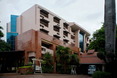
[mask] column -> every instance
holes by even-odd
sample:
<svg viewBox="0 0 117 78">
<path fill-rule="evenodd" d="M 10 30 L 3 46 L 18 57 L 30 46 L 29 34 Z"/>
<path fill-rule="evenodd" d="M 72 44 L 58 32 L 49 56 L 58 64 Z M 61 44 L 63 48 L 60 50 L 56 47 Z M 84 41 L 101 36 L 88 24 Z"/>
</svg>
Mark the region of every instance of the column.
<svg viewBox="0 0 117 78">
<path fill-rule="evenodd" d="M 56 73 L 56 45 L 54 43 L 52 49 L 54 53 L 53 53 L 54 65 L 54 73 Z"/>
<path fill-rule="evenodd" d="M 84 53 L 86 50 L 86 34 L 84 34 L 84 41 L 83 39 L 84 45 Z"/>
<path fill-rule="evenodd" d="M 77 36 L 78 40 L 78 47 L 80 47 L 79 39 L 80 35 L 79 37 L 80 31 L 79 29 L 78 32 L 78 38 Z"/>
<path fill-rule="evenodd" d="M 79 40 L 80 35 L 79 37 L 80 30 L 79 30 L 75 32 L 75 46 L 80 47 Z"/>
</svg>

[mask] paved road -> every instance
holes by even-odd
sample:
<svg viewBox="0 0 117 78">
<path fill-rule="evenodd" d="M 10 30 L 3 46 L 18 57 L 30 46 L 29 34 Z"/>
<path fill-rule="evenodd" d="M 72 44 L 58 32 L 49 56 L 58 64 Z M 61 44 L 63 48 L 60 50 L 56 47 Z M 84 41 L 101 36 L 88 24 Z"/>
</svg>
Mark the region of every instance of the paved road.
<svg viewBox="0 0 117 78">
<path fill-rule="evenodd" d="M 92 78 L 92 77 L 85 75 L 73 75 L 59 74 L 36 74 L 32 75 L 1 75 L 0 78 Z"/>
</svg>

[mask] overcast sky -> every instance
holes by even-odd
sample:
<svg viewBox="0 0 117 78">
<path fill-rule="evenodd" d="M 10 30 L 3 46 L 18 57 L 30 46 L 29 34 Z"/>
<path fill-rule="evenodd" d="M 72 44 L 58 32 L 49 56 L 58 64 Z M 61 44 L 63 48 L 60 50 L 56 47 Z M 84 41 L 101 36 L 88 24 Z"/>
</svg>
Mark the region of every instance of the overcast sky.
<svg viewBox="0 0 117 78">
<path fill-rule="evenodd" d="M 88 32 L 92 34 L 95 31 L 101 27 L 103 22 L 104 22 L 104 0 L 0 0 L 0 21 L 1 21 L 0 25 L 3 26 L 4 30 L 3 31 L 6 37 L 6 24 L 6 23 L 10 21 L 10 16 L 11 14 L 15 15 L 19 15 L 26 10 L 31 7 L 35 4 L 42 5 L 40 6 L 44 7 L 49 10 L 53 12 L 67 21 L 72 22 L 74 22 L 78 24 L 83 28 L 87 30 Z M 4 40 L 5 38 L 5 37 L 3 38 Z"/>
</svg>

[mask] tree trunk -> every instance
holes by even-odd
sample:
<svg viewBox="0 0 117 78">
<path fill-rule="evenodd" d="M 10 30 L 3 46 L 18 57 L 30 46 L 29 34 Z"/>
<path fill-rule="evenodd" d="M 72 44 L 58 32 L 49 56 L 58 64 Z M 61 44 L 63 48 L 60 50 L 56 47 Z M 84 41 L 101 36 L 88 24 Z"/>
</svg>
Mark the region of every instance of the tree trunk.
<svg viewBox="0 0 117 78">
<path fill-rule="evenodd" d="M 105 50 L 107 55 L 106 56 L 106 60 L 107 64 L 106 62 L 106 68 L 107 72 L 110 72 L 112 76 L 112 78 L 116 78 L 116 73 L 117 67 L 114 67 L 117 65 L 116 61 L 117 62 L 116 60 L 115 62 L 115 46 L 116 40 L 115 42 L 116 38 L 116 17 L 115 4 L 115 0 L 105 0 L 105 16 L 104 20 L 105 34 Z"/>
<path fill-rule="evenodd" d="M 116 17 L 115 4 L 115 0 L 105 0 L 105 16 L 104 20 L 105 34 L 105 49 L 106 53 L 114 53 L 115 55 L 115 42 L 116 38 L 115 40 L 116 34 Z"/>
</svg>

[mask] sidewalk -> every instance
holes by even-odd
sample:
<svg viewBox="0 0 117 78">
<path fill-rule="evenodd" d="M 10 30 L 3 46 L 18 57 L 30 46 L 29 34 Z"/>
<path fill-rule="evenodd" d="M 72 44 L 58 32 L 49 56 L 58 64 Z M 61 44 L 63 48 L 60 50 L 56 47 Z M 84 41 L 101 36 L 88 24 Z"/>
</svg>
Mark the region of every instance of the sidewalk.
<svg viewBox="0 0 117 78">
<path fill-rule="evenodd" d="M 12 74 L 2 74 L 4 75 L 0 75 L 0 78 L 92 78 L 92 77 L 85 75 L 74 75 L 60 74 L 38 74 L 30 75 L 26 75 Z"/>
</svg>

